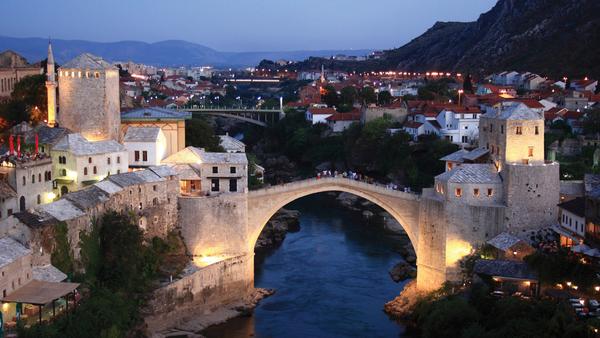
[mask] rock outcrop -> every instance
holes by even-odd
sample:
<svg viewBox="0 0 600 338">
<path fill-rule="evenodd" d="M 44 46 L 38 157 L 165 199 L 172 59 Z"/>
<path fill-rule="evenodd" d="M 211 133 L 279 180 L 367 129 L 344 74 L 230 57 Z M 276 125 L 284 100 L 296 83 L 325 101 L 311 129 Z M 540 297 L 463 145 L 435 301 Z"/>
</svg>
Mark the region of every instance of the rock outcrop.
<svg viewBox="0 0 600 338">
<path fill-rule="evenodd" d="M 288 232 L 295 232 L 300 230 L 299 221 L 300 212 L 295 210 L 280 209 L 269 221 L 261 233 L 255 246 L 256 251 L 262 251 L 277 247 L 283 242 Z"/>
</svg>

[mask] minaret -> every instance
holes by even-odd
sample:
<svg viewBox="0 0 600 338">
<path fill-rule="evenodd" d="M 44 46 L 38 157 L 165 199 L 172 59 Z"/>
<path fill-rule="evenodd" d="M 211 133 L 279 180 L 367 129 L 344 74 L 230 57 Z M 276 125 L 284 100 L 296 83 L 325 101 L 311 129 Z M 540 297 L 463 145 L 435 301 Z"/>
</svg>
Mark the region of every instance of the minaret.
<svg viewBox="0 0 600 338">
<path fill-rule="evenodd" d="M 325 72 L 324 65 L 322 65 L 321 70 L 321 76 L 320 80 L 322 84 L 323 83 L 326 81 L 325 75 Z"/>
<path fill-rule="evenodd" d="M 47 122 L 48 126 L 54 127 L 56 123 L 56 90 L 57 86 L 55 76 L 55 64 L 51 44 L 50 41 L 48 47 L 47 70 L 47 79 L 46 83 L 48 104 L 47 111 L 48 111 Z"/>
</svg>

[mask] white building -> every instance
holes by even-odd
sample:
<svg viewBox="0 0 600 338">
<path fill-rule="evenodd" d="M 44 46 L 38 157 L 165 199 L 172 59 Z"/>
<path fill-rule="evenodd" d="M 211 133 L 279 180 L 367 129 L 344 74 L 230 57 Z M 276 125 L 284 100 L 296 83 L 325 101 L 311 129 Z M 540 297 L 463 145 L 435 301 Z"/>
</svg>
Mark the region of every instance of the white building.
<svg viewBox="0 0 600 338">
<path fill-rule="evenodd" d="M 582 196 L 569 201 L 558 204 L 559 210 L 559 223 L 561 228 L 581 239 L 585 237 L 586 226 L 585 217 L 585 200 Z M 564 238 L 561 235 L 561 246 L 570 246 L 574 243 L 568 243 L 569 235 Z M 576 245 L 580 243 L 575 243 Z"/>
<path fill-rule="evenodd" d="M 40 154 L 31 156 L 22 155 L 19 159 L 16 155 L 0 158 L 0 219 L 4 219 L 14 213 L 27 210 L 43 204 L 51 202 L 54 198 L 52 179 L 52 161 L 50 157 L 44 154 Z"/>
<path fill-rule="evenodd" d="M 436 119 L 441 127 L 440 136 L 448 140 L 453 143 L 460 144 L 473 144 L 478 139 L 479 129 L 479 118 L 481 114 L 481 110 L 476 107 L 457 107 L 453 108 L 445 108 L 440 111 Z"/>
<path fill-rule="evenodd" d="M 223 193 L 240 193 L 247 192 L 248 182 L 248 161 L 245 153 L 217 153 L 207 152 L 203 149 L 194 147 L 187 147 L 181 151 L 166 158 L 163 163 L 172 167 L 178 173 L 180 181 L 180 194 L 188 196 L 201 196 L 218 194 Z"/>
<path fill-rule="evenodd" d="M 167 141 L 165 136 L 160 127 L 131 127 L 128 128 L 123 141 L 125 148 L 127 149 L 129 161 L 129 167 L 133 167 L 137 168 L 142 167 L 146 167 L 160 165 L 161 161 L 166 157 L 167 147 Z"/>
<path fill-rule="evenodd" d="M 314 125 L 315 124 L 321 123 L 326 124 L 327 122 L 327 118 L 328 118 L 336 113 L 336 110 L 332 108 L 314 108 L 312 107 L 308 109 L 307 110 L 305 114 L 306 120 L 310 122 Z"/>
<path fill-rule="evenodd" d="M 79 190 L 83 187 L 100 181 L 110 174 L 116 174 L 128 171 L 128 153 L 124 146 L 113 140 L 91 142 L 86 140 L 81 134 L 69 134 L 56 144 L 51 151 L 52 162 L 53 168 L 52 172 L 56 183 L 56 188 L 60 190 L 60 195 L 73 191 Z"/>
</svg>

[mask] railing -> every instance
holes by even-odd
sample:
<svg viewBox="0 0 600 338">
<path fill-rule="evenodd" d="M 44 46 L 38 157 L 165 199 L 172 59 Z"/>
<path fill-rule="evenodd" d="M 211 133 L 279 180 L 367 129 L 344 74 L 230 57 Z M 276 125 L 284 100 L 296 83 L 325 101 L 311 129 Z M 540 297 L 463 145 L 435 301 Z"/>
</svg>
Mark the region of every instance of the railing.
<svg viewBox="0 0 600 338">
<path fill-rule="evenodd" d="M 325 185 L 332 185 L 347 186 L 359 190 L 384 194 L 416 200 L 420 198 L 420 194 L 413 192 L 404 191 L 392 189 L 391 186 L 385 185 L 378 183 L 371 183 L 338 175 L 339 176 L 330 176 L 308 179 L 281 184 L 261 189 L 250 191 L 249 193 L 253 195 L 262 195 L 273 194 L 281 192 L 287 192 L 299 189 L 322 186 Z"/>
</svg>

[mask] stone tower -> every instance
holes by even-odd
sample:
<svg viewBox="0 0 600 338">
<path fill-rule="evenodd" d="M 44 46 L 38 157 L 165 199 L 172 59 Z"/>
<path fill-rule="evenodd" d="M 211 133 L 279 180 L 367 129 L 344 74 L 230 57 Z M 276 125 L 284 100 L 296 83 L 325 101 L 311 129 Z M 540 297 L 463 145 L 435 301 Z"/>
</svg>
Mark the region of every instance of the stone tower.
<svg viewBox="0 0 600 338">
<path fill-rule="evenodd" d="M 111 139 L 119 142 L 120 131 L 119 73 L 117 69 L 101 58 L 84 52 L 59 68 L 59 86 L 60 90 L 59 103 L 60 108 L 58 119 L 60 126 L 82 134 L 87 140 L 94 141 Z"/>
<path fill-rule="evenodd" d="M 522 229 L 537 228 L 556 222 L 558 215 L 557 205 L 560 199 L 560 180 L 558 163 L 551 161 L 546 161 L 544 155 L 544 119 L 542 115 L 530 109 L 521 102 L 505 102 L 496 110 L 482 115 L 480 119 L 480 146 L 489 150 L 490 156 L 500 174 L 503 184 L 504 199 L 506 206 L 504 224 L 507 230 L 517 234 Z"/>
<path fill-rule="evenodd" d="M 49 42 L 48 46 L 47 67 L 47 81 L 46 81 L 48 110 L 47 121 L 48 126 L 54 127 L 56 123 L 56 89 L 57 85 L 55 77 L 55 66 L 51 43 Z"/>
</svg>

